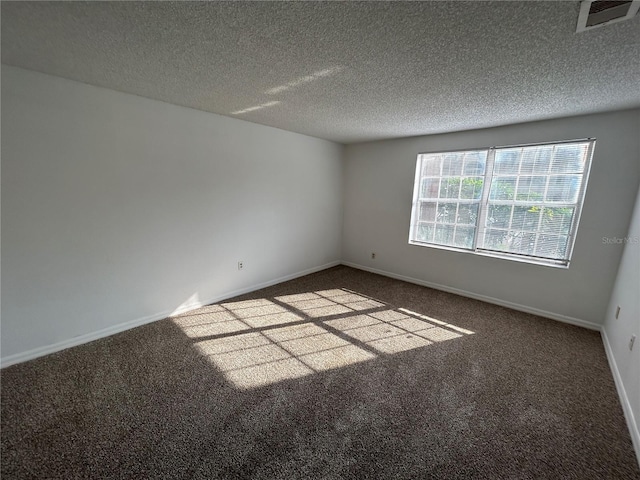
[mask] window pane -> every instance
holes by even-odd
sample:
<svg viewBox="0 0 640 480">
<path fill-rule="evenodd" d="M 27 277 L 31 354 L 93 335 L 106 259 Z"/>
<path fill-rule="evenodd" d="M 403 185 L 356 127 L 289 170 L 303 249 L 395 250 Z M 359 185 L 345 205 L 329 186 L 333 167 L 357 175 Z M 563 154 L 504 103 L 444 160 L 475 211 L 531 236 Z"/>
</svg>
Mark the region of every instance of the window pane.
<svg viewBox="0 0 640 480">
<path fill-rule="evenodd" d="M 491 205 L 490 204 L 486 223 L 487 227 L 500 228 L 508 228 L 510 224 L 511 216 L 512 209 L 513 207 L 509 205 Z"/>
<path fill-rule="evenodd" d="M 443 178 L 440 185 L 440 198 L 458 198 L 459 196 L 460 187 L 461 179 L 458 177 L 453 177 L 451 178 Z"/>
<path fill-rule="evenodd" d="M 549 202 L 576 203 L 577 197 L 581 181 L 581 176 L 577 175 L 559 175 L 549 177 L 549 184 L 545 200 Z"/>
<path fill-rule="evenodd" d="M 436 208 L 437 204 L 434 202 L 422 202 L 420 206 L 420 214 L 419 219 L 422 223 L 423 221 L 430 222 L 435 222 L 436 216 Z"/>
<path fill-rule="evenodd" d="M 514 194 L 516 185 L 516 181 L 517 177 L 513 176 L 509 177 L 496 177 L 494 178 L 491 186 L 490 197 L 488 197 L 492 200 L 511 200 L 514 198 Z"/>
<path fill-rule="evenodd" d="M 422 176 L 440 176 L 441 156 L 437 155 L 421 155 L 422 163 Z"/>
<path fill-rule="evenodd" d="M 548 172 L 551 160 L 553 149 L 553 145 L 549 145 L 545 146 L 523 147 L 522 163 L 520 173 L 523 174 L 545 174 Z"/>
<path fill-rule="evenodd" d="M 480 199 L 482 195 L 482 190 L 484 181 L 482 177 L 469 177 L 467 178 L 463 178 L 461 182 L 461 188 L 460 199 Z"/>
<path fill-rule="evenodd" d="M 457 224 L 468 224 L 475 225 L 477 219 L 479 204 L 460 204 L 458 207 Z"/>
<path fill-rule="evenodd" d="M 439 203 L 437 210 L 437 223 L 448 223 L 452 224 L 455 223 L 456 215 L 457 203 Z"/>
<path fill-rule="evenodd" d="M 535 247 L 536 234 L 527 232 L 517 231 L 510 231 L 507 237 L 509 244 L 509 250 L 507 251 L 527 255 L 533 255 Z"/>
<path fill-rule="evenodd" d="M 537 231 L 539 224 L 541 208 L 537 206 L 526 207 L 519 206 L 515 206 L 514 209 L 512 223 L 511 225 L 513 229 L 527 231 Z"/>
<path fill-rule="evenodd" d="M 532 255 L 534 251 L 536 234 L 518 231 L 496 230 L 491 229 L 487 231 L 485 238 L 485 248 L 489 250 L 508 252 L 528 255 Z"/>
<path fill-rule="evenodd" d="M 453 238 L 455 226 L 453 225 L 443 225 L 437 224 L 435 227 L 435 235 L 434 242 L 443 245 L 453 245 Z"/>
<path fill-rule="evenodd" d="M 575 227 L 576 213 L 582 202 L 580 196 L 591 141 L 563 144 L 497 149 L 487 209 L 486 223 L 482 226 L 488 230 L 478 243 L 479 248 L 534 256 L 551 259 L 564 259 Z M 496 227 L 502 231 L 496 232 Z M 521 163 L 516 162 L 520 157 Z"/>
<path fill-rule="evenodd" d="M 501 251 L 507 250 L 507 237 L 508 231 L 504 230 L 487 229 L 484 239 L 484 245 L 486 249 Z"/>
<path fill-rule="evenodd" d="M 434 225 L 430 224 L 420 224 L 416 230 L 416 240 L 423 242 L 431 242 L 433 239 L 434 230 Z"/>
<path fill-rule="evenodd" d="M 568 241 L 569 236 L 555 235 L 540 235 L 540 236 L 536 250 L 536 254 L 541 257 L 556 259 L 561 259 L 565 258 Z"/>
<path fill-rule="evenodd" d="M 438 178 L 425 178 L 422 182 L 422 187 L 420 195 L 421 198 L 438 198 L 440 179 Z"/>
<path fill-rule="evenodd" d="M 454 243 L 457 247 L 469 249 L 473 247 L 473 243 L 475 231 L 475 227 L 458 226 L 456 229 Z"/>
<path fill-rule="evenodd" d="M 542 202 L 544 199 L 544 195 L 547 177 L 545 176 L 523 176 L 519 178 L 516 197 L 516 200 L 523 201 L 531 201 Z"/>
<path fill-rule="evenodd" d="M 442 176 L 460 176 L 462 173 L 463 162 L 464 156 L 464 152 L 459 153 L 450 153 L 444 154 L 442 172 Z"/>
<path fill-rule="evenodd" d="M 543 213 L 543 219 L 541 231 L 548 233 L 553 233 L 567 235 L 569 235 L 575 209 L 573 208 L 553 208 L 545 207 Z"/>
<path fill-rule="evenodd" d="M 584 169 L 584 165 L 588 144 L 566 144 L 556 146 L 553 156 L 553 160 L 551 166 L 551 173 L 582 173 Z"/>
<path fill-rule="evenodd" d="M 498 175 L 505 174 L 517 174 L 519 170 L 520 156 L 523 148 L 516 148 L 514 149 L 501 149 L 496 152 L 495 157 L 494 174 Z"/>
<path fill-rule="evenodd" d="M 468 176 L 484 176 L 485 171 L 486 161 L 487 152 L 467 152 L 464 158 L 464 162 L 463 175 Z"/>
<path fill-rule="evenodd" d="M 420 174 L 417 180 L 418 189 L 412 216 L 414 226 L 410 240 L 462 248 L 471 248 L 475 242 L 475 230 L 479 213 L 479 203 L 482 196 L 488 150 L 479 151 L 421 154 L 417 164 Z"/>
</svg>

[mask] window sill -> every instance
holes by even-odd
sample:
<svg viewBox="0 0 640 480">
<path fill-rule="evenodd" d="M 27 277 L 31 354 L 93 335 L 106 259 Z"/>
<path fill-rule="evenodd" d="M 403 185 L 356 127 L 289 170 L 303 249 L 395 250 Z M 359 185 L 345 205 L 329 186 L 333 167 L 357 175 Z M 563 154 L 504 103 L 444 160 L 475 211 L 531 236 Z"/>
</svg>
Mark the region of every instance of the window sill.
<svg viewBox="0 0 640 480">
<path fill-rule="evenodd" d="M 522 257 L 521 256 L 504 253 L 504 254 L 497 252 L 489 252 L 481 250 L 472 250 L 460 248 L 413 241 L 408 241 L 409 245 L 421 247 L 426 247 L 435 249 L 468 254 L 485 257 L 493 258 L 515 262 L 554 268 L 565 269 L 565 270 L 569 268 L 569 262 L 565 263 L 560 263 L 555 261 Z"/>
</svg>

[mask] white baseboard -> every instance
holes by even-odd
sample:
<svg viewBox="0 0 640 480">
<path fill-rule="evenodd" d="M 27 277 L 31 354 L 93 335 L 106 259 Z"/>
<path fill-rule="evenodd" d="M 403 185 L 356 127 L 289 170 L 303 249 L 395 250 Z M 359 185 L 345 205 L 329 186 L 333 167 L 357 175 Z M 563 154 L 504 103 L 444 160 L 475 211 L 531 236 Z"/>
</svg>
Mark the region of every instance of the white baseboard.
<svg viewBox="0 0 640 480">
<path fill-rule="evenodd" d="M 357 264 L 343 261 L 343 265 L 396 279 L 439 290 L 478 300 L 524 312 L 593 330 L 601 331 L 602 325 L 580 319 L 551 312 L 479 294 L 443 285 L 422 280 Z"/>
<path fill-rule="evenodd" d="M 633 413 L 630 402 L 628 397 L 610 344 L 608 338 L 605 328 L 601 328 L 601 334 L 605 350 L 610 367 L 622 407 L 639 465 L 640 465 L 640 432 Z"/>
<path fill-rule="evenodd" d="M 97 331 L 78 336 L 55 343 L 15 354 L 0 359 L 0 368 L 4 368 L 9 366 L 27 361 L 102 338 L 149 323 L 156 321 L 206 305 L 219 302 L 223 300 L 247 293 L 280 283 L 333 267 L 339 265 L 340 261 L 335 261 L 326 264 L 264 282 L 225 293 L 198 303 L 192 303 L 177 310 L 165 311 L 108 327 Z"/>
</svg>

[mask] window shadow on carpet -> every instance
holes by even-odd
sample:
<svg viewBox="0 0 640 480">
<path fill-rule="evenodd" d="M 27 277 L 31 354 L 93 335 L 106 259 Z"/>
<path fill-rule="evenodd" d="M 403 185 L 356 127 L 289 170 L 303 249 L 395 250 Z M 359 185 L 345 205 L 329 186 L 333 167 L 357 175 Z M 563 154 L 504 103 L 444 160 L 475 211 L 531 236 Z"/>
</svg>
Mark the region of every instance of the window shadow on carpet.
<svg viewBox="0 0 640 480">
<path fill-rule="evenodd" d="M 209 305 L 171 318 L 193 342 L 197 350 L 219 369 L 228 381 L 242 391 L 347 366 L 461 337 L 474 332 L 404 308 L 394 308 L 381 301 L 345 288 L 339 288 Z"/>
</svg>

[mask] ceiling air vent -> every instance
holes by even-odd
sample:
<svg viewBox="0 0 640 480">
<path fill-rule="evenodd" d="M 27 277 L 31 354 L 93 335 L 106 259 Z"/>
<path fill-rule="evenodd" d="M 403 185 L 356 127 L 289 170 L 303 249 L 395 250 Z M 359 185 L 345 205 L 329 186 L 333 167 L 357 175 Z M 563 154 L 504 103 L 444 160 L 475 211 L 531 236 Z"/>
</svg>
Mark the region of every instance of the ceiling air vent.
<svg viewBox="0 0 640 480">
<path fill-rule="evenodd" d="M 586 0 L 582 0 L 581 5 L 576 32 L 580 32 L 607 25 L 617 22 L 630 19 L 637 13 L 640 7 L 640 0 L 616 1 Z"/>
</svg>

